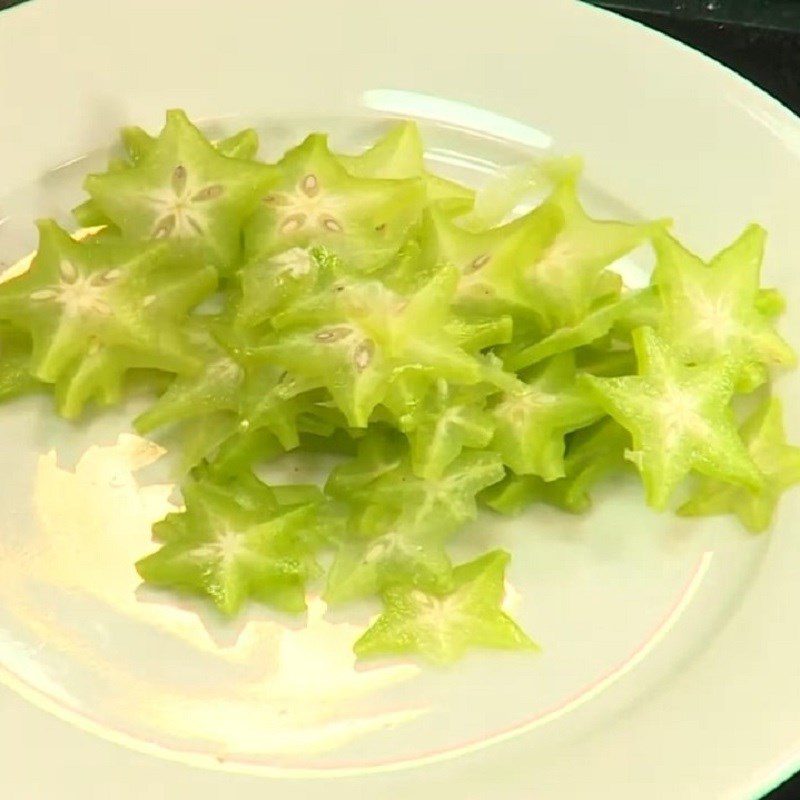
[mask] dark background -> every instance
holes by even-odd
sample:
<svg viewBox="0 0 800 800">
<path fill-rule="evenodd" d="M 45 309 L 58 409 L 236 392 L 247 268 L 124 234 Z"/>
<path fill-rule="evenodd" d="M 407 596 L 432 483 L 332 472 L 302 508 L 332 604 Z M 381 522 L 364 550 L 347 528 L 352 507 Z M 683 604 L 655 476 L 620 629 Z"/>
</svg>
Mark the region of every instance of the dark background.
<svg viewBox="0 0 800 800">
<path fill-rule="evenodd" d="M 608 8 L 666 33 L 713 57 L 753 81 L 800 115 L 800 0 L 587 0 L 596 5 Z M 797 800 L 800 796 L 800 774 L 766 797 L 765 800 Z M 0 10 L 16 5 L 26 0 L 0 0 Z"/>
</svg>

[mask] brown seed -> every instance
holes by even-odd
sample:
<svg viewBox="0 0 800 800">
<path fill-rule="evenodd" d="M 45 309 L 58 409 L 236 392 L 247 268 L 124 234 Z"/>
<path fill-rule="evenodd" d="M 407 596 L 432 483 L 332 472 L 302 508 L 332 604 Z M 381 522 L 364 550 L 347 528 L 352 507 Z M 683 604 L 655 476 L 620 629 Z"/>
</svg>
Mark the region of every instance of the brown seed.
<svg viewBox="0 0 800 800">
<path fill-rule="evenodd" d="M 332 217 L 326 217 L 321 220 L 322 227 L 329 231 L 338 233 L 343 231 L 341 224 L 337 220 Z"/>
<path fill-rule="evenodd" d="M 478 271 L 484 267 L 489 261 L 492 255 L 488 254 L 483 254 L 477 257 L 466 267 L 464 271 L 467 275 Z"/>
<path fill-rule="evenodd" d="M 78 277 L 78 270 L 70 261 L 64 260 L 59 263 L 59 270 L 62 280 L 67 283 L 74 283 Z"/>
<path fill-rule="evenodd" d="M 42 289 L 34 292 L 30 294 L 30 299 L 34 301 L 54 299 L 57 295 L 56 290 L 52 289 Z"/>
<path fill-rule="evenodd" d="M 340 326 L 319 331 L 315 336 L 316 340 L 321 342 L 328 343 L 336 342 L 348 337 L 353 333 L 353 329 L 346 326 Z"/>
<path fill-rule="evenodd" d="M 175 214 L 170 214 L 160 219 L 153 232 L 153 238 L 168 238 L 173 232 L 176 225 L 176 219 Z"/>
<path fill-rule="evenodd" d="M 188 223 L 198 235 L 202 235 L 203 231 L 201 226 L 197 220 L 193 216 L 186 214 L 186 220 Z"/>
<path fill-rule="evenodd" d="M 224 187 L 220 184 L 212 184 L 201 189 L 192 196 L 191 200 L 194 202 L 202 202 L 220 197 L 225 191 Z"/>
<path fill-rule="evenodd" d="M 186 168 L 182 165 L 179 165 L 174 168 L 171 178 L 171 183 L 174 193 L 179 196 L 183 194 L 186 188 L 187 174 Z"/>
<path fill-rule="evenodd" d="M 119 269 L 115 269 L 93 274 L 89 279 L 89 283 L 94 286 L 106 286 L 113 282 L 121 274 Z"/>
<path fill-rule="evenodd" d="M 268 205 L 283 206 L 291 205 L 291 201 L 285 194 L 279 193 L 270 193 L 262 198 L 262 202 Z"/>
<path fill-rule="evenodd" d="M 375 231 L 379 233 L 383 233 L 386 229 L 387 228 L 387 224 L 385 222 L 375 226 Z"/>
<path fill-rule="evenodd" d="M 375 350 L 375 346 L 373 341 L 369 339 L 365 339 L 358 345 L 353 354 L 353 360 L 357 370 L 362 373 L 369 365 L 373 358 Z"/>
<path fill-rule="evenodd" d="M 301 190 L 309 197 L 313 197 L 317 195 L 319 191 L 319 183 L 315 174 L 308 174 L 303 179 L 301 183 Z"/>
<path fill-rule="evenodd" d="M 305 225 L 307 219 L 307 215 L 302 213 L 296 213 L 298 214 L 293 214 L 285 218 L 280 227 L 280 232 L 283 234 L 290 234 L 295 232 Z"/>
<path fill-rule="evenodd" d="M 153 239 L 166 239 L 169 235 L 170 237 L 175 229 L 176 218 L 174 214 L 167 214 L 167 216 L 161 218 L 153 231 Z"/>
</svg>

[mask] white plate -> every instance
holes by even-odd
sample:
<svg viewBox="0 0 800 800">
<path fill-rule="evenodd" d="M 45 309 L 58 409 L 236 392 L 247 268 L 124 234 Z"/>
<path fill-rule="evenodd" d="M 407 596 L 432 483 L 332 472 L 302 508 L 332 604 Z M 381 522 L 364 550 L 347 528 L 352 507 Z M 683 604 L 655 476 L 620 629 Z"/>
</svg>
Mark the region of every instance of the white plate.
<svg viewBox="0 0 800 800">
<path fill-rule="evenodd" d="M 104 416 L 77 428 L 55 421 L 46 402 L 26 401 L 0 409 L 0 677 L 0 770 L 3 796 L 18 798 L 284 798 L 564 798 L 746 798 L 765 791 L 800 764 L 798 661 L 800 540 L 795 536 L 800 497 L 788 495 L 770 536 L 748 537 L 729 520 L 694 522 L 644 512 L 637 484 L 623 481 L 601 494 L 591 515 L 577 520 L 544 510 L 513 524 L 484 519 L 466 541 L 495 541 L 512 549 L 516 614 L 545 648 L 541 656 L 473 656 L 449 673 L 396 664 L 371 673 L 354 673 L 347 647 L 371 610 L 299 624 L 258 612 L 244 634 L 200 626 L 195 615 L 136 598 L 132 561 L 146 544 L 148 519 L 164 507 L 164 494 L 137 490 L 162 478 L 145 468 L 136 484 L 127 467 L 149 454 L 128 446 L 88 452 L 76 477 L 69 472 L 92 442 L 109 448 L 126 424 L 125 414 Z M 471 181 L 542 146 L 587 157 L 586 200 L 600 211 L 675 218 L 677 234 L 705 254 L 726 243 L 752 218 L 771 231 L 766 278 L 788 294 L 787 332 L 799 332 L 800 121 L 772 100 L 712 61 L 644 28 L 574 2 L 459 2 L 346 0 L 279 4 L 242 0 L 38 0 L 0 15 L 0 176 L 0 256 L 9 261 L 31 246 L 30 217 L 65 212 L 78 198 L 78 175 L 103 160 L 97 153 L 124 122 L 156 127 L 166 106 L 183 106 L 218 130 L 255 119 L 271 153 L 314 125 L 329 128 L 340 147 L 362 145 L 392 112 L 422 118 L 434 167 Z M 797 409 L 800 386 L 796 373 L 779 382 L 788 410 Z M 646 266 L 646 253 L 626 266 Z"/>
</svg>

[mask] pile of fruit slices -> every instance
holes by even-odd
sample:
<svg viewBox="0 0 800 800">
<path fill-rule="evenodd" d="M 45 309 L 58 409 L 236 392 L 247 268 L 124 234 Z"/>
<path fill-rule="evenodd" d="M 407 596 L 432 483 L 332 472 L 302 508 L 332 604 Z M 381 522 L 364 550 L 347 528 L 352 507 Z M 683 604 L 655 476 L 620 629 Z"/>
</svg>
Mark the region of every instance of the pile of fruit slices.
<svg viewBox="0 0 800 800">
<path fill-rule="evenodd" d="M 533 648 L 532 642 L 502 609 L 507 553 L 497 550 L 457 567 L 451 563 L 447 545 L 482 505 L 508 515 L 541 501 L 577 514 L 589 508 L 591 487 L 611 471 L 637 468 L 650 506 L 663 510 L 689 473 L 694 473 L 679 514 L 736 514 L 750 531 L 767 528 L 781 492 L 800 480 L 800 449 L 786 444 L 779 402 L 766 389 L 772 370 L 794 364 L 795 355 L 773 326 L 784 305 L 777 291 L 759 286 L 765 232 L 755 224 L 707 264 L 669 235 L 667 221 L 631 223 L 591 219 L 578 200 L 576 159 L 553 158 L 522 166 L 478 193 L 427 172 L 419 133 L 413 122 L 400 123 L 361 156 L 335 155 L 323 135 L 313 134 L 273 165 L 257 161 L 258 138 L 252 129 L 213 144 L 179 111 L 169 111 L 164 129 L 155 139 L 137 127 L 122 131 L 127 156 L 84 181 L 90 197 L 74 213 L 92 235 L 74 237 L 50 220 L 41 221 L 39 249 L 29 269 L 0 283 L 0 397 L 52 387 L 60 415 L 77 419 L 87 405 L 117 405 L 134 386 L 156 395 L 151 406 L 133 422 L 141 434 L 167 431 L 181 447 L 185 509 L 154 525 L 159 549 L 136 565 L 146 583 L 208 597 L 224 614 L 236 614 L 248 600 L 300 613 L 309 583 L 323 578 L 319 555 L 332 549 L 324 597 L 332 605 L 380 595 L 385 609 L 355 646 L 359 657 L 410 652 L 448 663 L 470 647 Z M 340 456 L 325 485 L 267 485 L 255 474 L 264 463 L 297 449 Z M 609 266 L 644 242 L 653 245 L 657 261 L 649 288 L 631 290 Z M 546 199 L 527 213 L 512 213 L 527 193 L 546 189 Z M 742 395 L 753 410 L 740 425 L 736 413 Z"/>
</svg>

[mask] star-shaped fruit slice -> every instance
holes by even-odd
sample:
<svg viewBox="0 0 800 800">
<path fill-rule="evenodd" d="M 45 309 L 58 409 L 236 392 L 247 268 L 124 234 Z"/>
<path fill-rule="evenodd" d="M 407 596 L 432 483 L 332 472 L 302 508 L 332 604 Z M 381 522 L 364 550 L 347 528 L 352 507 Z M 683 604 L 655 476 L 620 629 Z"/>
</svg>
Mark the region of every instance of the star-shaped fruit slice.
<svg viewBox="0 0 800 800">
<path fill-rule="evenodd" d="M 33 343 L 30 366 L 31 375 L 44 382 L 56 383 L 69 374 L 82 359 L 104 353 L 103 368 L 94 375 L 101 382 L 113 374 L 119 379 L 129 367 L 147 367 L 176 372 L 192 372 L 202 365 L 181 330 L 189 310 L 215 289 L 217 276 L 212 268 L 199 266 L 194 251 L 166 242 L 135 244 L 111 237 L 77 242 L 51 220 L 39 222 L 40 246 L 29 270 L 0 285 L 0 317 L 29 332 Z"/>
<path fill-rule="evenodd" d="M 130 168 L 88 176 L 84 185 L 97 205 L 114 223 L 125 237 L 133 240 L 184 239 L 198 243 L 206 260 L 224 274 L 232 271 L 240 257 L 242 228 L 274 175 L 274 168 L 260 163 L 223 156 L 188 119 L 182 110 L 170 110 L 163 130 L 138 161 Z"/>
<path fill-rule="evenodd" d="M 540 307 L 536 297 L 526 284 L 525 272 L 540 257 L 555 238 L 563 222 L 562 213 L 554 206 L 543 206 L 505 225 L 481 232 L 473 232 L 459 226 L 444 209 L 434 205 L 426 211 L 421 234 L 422 250 L 420 259 L 423 269 L 429 270 L 439 265 L 448 264 L 458 269 L 459 279 L 454 301 L 459 309 L 483 316 L 510 314 L 523 317 L 538 314 Z"/>
<path fill-rule="evenodd" d="M 537 475 L 549 482 L 565 475 L 564 466 L 565 434 L 588 425 L 605 415 L 602 408 L 586 389 L 575 384 L 575 367 L 573 353 L 565 353 L 551 358 L 538 373 L 528 381 L 517 381 L 514 388 L 503 393 L 491 408 L 495 431 L 490 447 L 500 454 L 505 464 L 519 475 Z"/>
<path fill-rule="evenodd" d="M 320 274 L 320 266 L 312 248 L 294 247 L 273 255 L 257 257 L 248 262 L 238 273 L 241 295 L 236 306 L 236 320 L 248 329 L 272 321 L 275 316 L 288 311 L 296 304 L 305 301 L 315 292 Z"/>
<path fill-rule="evenodd" d="M 432 202 L 444 202 L 452 213 L 462 213 L 470 209 L 476 193 L 472 189 L 428 172 L 424 163 L 424 146 L 417 124 L 412 121 L 403 121 L 389 130 L 367 150 L 357 156 L 339 155 L 339 159 L 350 174 L 363 178 L 401 179 L 423 178 L 428 200 Z"/>
<path fill-rule="evenodd" d="M 377 514 L 373 516 L 368 513 L 363 515 L 357 530 L 342 540 L 328 575 L 325 598 L 329 603 L 340 603 L 376 594 L 398 583 L 409 584 L 428 589 L 446 590 L 452 582 L 452 566 L 445 548 L 447 533 L 427 525 L 414 526 L 404 519 L 402 514 Z"/>
<path fill-rule="evenodd" d="M 440 477 L 446 467 L 457 458 L 464 448 L 485 448 L 491 440 L 494 430 L 493 416 L 485 409 L 488 389 L 482 386 L 470 387 L 452 387 L 440 378 L 421 401 L 415 404 L 414 410 L 400 418 L 400 427 L 409 438 L 412 466 L 417 476 L 434 480 Z"/>
<path fill-rule="evenodd" d="M 326 288 L 307 310 L 273 320 L 281 329 L 262 344 L 256 344 L 248 349 L 250 356 L 277 364 L 291 373 L 323 384 L 352 427 L 365 427 L 374 408 L 387 396 L 395 371 L 409 367 L 430 368 L 437 376 L 456 383 L 473 384 L 480 381 L 486 371 L 480 361 L 459 347 L 456 336 L 446 325 L 452 316 L 449 305 L 457 279 L 454 270 L 441 271 L 419 290 L 408 297 L 396 294 L 376 281 L 341 282 Z M 311 330 L 306 325 L 315 319 L 328 321 Z M 295 329 L 290 323 L 304 323 Z"/>
<path fill-rule="evenodd" d="M 208 323 L 198 319 L 193 325 L 187 327 L 187 336 L 194 350 L 204 362 L 198 373 L 187 376 L 177 376 L 159 399 L 134 421 L 138 432 L 144 434 L 168 424 L 221 411 L 236 411 L 245 377 L 244 369 L 215 339 Z"/>
<path fill-rule="evenodd" d="M 471 648 L 486 648 L 520 650 L 537 650 L 537 646 L 502 609 L 505 569 L 510 557 L 504 551 L 493 551 L 473 561 L 456 567 L 453 572 L 453 588 L 445 593 L 425 591 L 412 585 L 389 588 L 384 594 L 384 611 L 353 647 L 359 658 L 371 658 L 376 656 L 417 654 L 435 663 L 448 664 L 460 658 Z"/>
<path fill-rule="evenodd" d="M 730 404 L 740 367 L 735 359 L 725 357 L 693 366 L 686 366 L 679 352 L 649 328 L 639 328 L 632 333 L 640 373 L 636 376 L 601 378 L 586 374 L 580 378 L 594 393 L 598 401 L 611 416 L 632 434 L 633 444 L 629 457 L 639 469 L 645 486 L 647 502 L 656 509 L 664 509 L 673 490 L 690 471 L 695 470 L 709 477 L 740 484 L 756 490 L 763 486 L 763 476 L 739 436 Z"/>
<path fill-rule="evenodd" d="M 243 504 L 242 491 L 199 481 L 184 488 L 185 511 L 169 515 L 154 527 L 155 537 L 163 543 L 160 549 L 136 563 L 139 574 L 149 584 L 209 598 L 224 615 L 235 615 L 249 598 L 288 611 L 302 611 L 305 607 L 305 582 L 316 570 L 306 532 L 314 522 L 314 506 L 275 510 L 267 500 L 260 504 L 249 492 Z"/>
<path fill-rule="evenodd" d="M 349 502 L 364 501 L 365 507 L 369 502 L 369 495 L 372 484 L 384 475 L 395 472 L 403 463 L 407 448 L 402 435 L 391 429 L 383 426 L 372 426 L 358 442 L 356 455 L 333 469 L 328 477 L 325 487 L 325 492 L 332 497 Z"/>
<path fill-rule="evenodd" d="M 744 423 L 739 431 L 753 460 L 765 476 L 763 487 L 755 490 L 710 479 L 703 479 L 692 494 L 691 498 L 678 509 L 679 514 L 685 516 L 698 516 L 728 514 L 735 514 L 750 532 L 761 532 L 769 527 L 781 495 L 790 487 L 800 482 L 800 447 L 789 445 L 786 440 L 780 401 L 775 398 L 768 398 Z"/>
<path fill-rule="evenodd" d="M 384 474 L 363 490 L 363 499 L 384 507 L 395 508 L 403 513 L 403 522 L 413 528 L 426 527 L 437 530 L 444 535 L 455 530 L 461 525 L 476 518 L 477 514 L 476 496 L 484 489 L 502 479 L 505 473 L 500 457 L 492 451 L 465 450 L 448 465 L 436 479 L 426 479 L 415 476 L 407 459 L 395 469 Z"/>
<path fill-rule="evenodd" d="M 385 265 L 397 252 L 420 214 L 424 200 L 424 185 L 417 179 L 398 180 L 361 178 L 352 176 L 330 151 L 324 134 L 312 134 L 302 144 L 287 152 L 274 168 L 274 175 L 245 231 L 245 247 L 248 258 L 273 255 L 293 248 L 323 245 L 338 256 L 355 272 L 369 272 Z"/>
<path fill-rule="evenodd" d="M 590 490 L 608 474 L 619 471 L 630 465 L 625 459 L 625 452 L 630 443 L 630 435 L 614 421 L 608 418 L 594 425 L 578 431 L 569 437 L 565 459 L 565 477 L 548 482 L 535 475 L 516 475 L 510 472 L 504 480 L 481 493 L 480 500 L 497 512 L 508 515 L 517 515 L 536 502 L 543 502 L 569 512 L 577 514 L 587 511 L 591 505 Z"/>
<path fill-rule="evenodd" d="M 725 355 L 736 357 L 745 365 L 751 363 L 765 365 L 790 366 L 797 360 L 793 351 L 775 330 L 773 322 L 759 308 L 760 301 L 759 286 L 766 234 L 760 226 L 750 225 L 734 243 L 717 255 L 707 264 L 687 250 L 674 238 L 664 233 L 655 238 L 657 258 L 655 277 L 664 309 L 659 331 L 677 347 L 687 362 L 703 362 Z M 752 385 L 739 388 L 756 388 Z"/>
<path fill-rule="evenodd" d="M 228 137 L 211 142 L 217 151 L 223 156 L 245 160 L 251 160 L 255 158 L 259 148 L 259 138 L 257 132 L 252 128 L 246 128 Z M 142 160 L 156 145 L 157 139 L 138 126 L 126 126 L 121 131 L 121 135 L 125 149 L 131 162 L 135 164 Z"/>
<path fill-rule="evenodd" d="M 549 330 L 568 325 L 573 325 L 584 316 L 606 290 L 604 276 L 609 266 L 663 229 L 668 222 L 627 223 L 593 219 L 584 210 L 578 196 L 577 186 L 578 174 L 574 172 L 564 176 L 542 208 L 558 210 L 563 220 L 560 230 L 541 255 L 526 271 L 526 289 L 537 297 Z"/>
<path fill-rule="evenodd" d="M 575 322 L 558 328 L 530 343 L 521 339 L 503 350 L 502 354 L 505 367 L 511 370 L 520 371 L 540 362 L 545 359 L 592 343 L 608 334 L 621 321 L 629 326 L 631 320 L 636 316 L 642 316 L 658 299 L 654 290 L 649 289 L 628 291 L 621 295 L 601 302 L 583 317 Z"/>
<path fill-rule="evenodd" d="M 108 173 L 126 170 L 138 162 L 151 151 L 157 139 L 138 126 L 129 126 L 122 129 L 120 133 L 129 160 L 114 158 L 109 161 Z M 228 157 L 249 160 L 254 159 L 259 147 L 259 137 L 254 129 L 248 128 L 224 139 L 212 143 L 220 154 Z M 73 209 L 73 216 L 82 227 L 106 226 L 116 229 L 114 223 L 101 209 L 94 199 L 90 198 Z"/>
<path fill-rule="evenodd" d="M 235 353 L 221 344 L 221 340 L 234 338 L 220 319 L 212 318 L 209 322 L 197 320 L 187 331 L 195 352 L 204 359 L 202 370 L 190 376 L 177 376 L 157 401 L 134 421 L 137 431 L 143 433 L 186 420 L 212 418 L 224 414 L 218 421 L 222 429 L 215 438 L 227 428 L 229 437 L 247 437 L 246 449 L 259 444 L 254 438 L 263 429 L 276 438 L 284 451 L 298 447 L 300 430 L 309 430 L 309 416 L 319 409 L 314 402 L 323 398 L 312 393 L 318 386 L 286 375 L 283 370 L 270 364 L 245 364 L 238 359 Z M 333 430 L 326 427 L 320 434 L 329 434 Z"/>
</svg>

